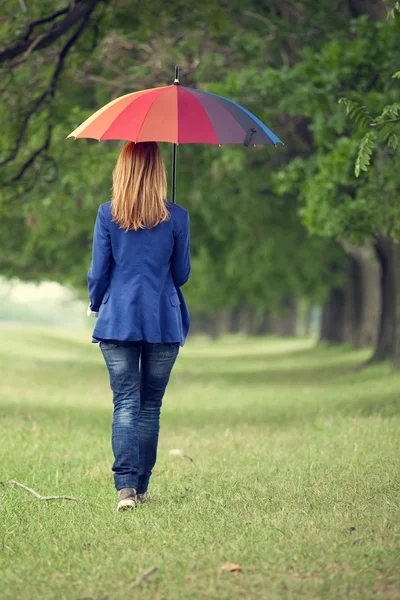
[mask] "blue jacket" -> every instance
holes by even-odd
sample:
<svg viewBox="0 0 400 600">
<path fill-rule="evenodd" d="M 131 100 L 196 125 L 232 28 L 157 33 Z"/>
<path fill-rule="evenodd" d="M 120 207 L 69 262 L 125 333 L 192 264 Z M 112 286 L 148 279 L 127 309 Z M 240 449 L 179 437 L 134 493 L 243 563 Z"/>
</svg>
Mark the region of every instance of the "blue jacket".
<svg viewBox="0 0 400 600">
<path fill-rule="evenodd" d="M 190 325 L 190 316 L 180 287 L 187 282 L 190 272 L 190 252 L 189 214 L 182 206 L 167 202 L 171 218 L 151 229 L 125 230 L 111 220 L 111 202 L 107 202 L 99 206 L 94 231 L 91 267 L 87 275 L 90 309 L 99 313 L 91 342 L 102 340 L 136 341 L 143 340 L 156 343 L 177 342 L 183 347 Z"/>
</svg>

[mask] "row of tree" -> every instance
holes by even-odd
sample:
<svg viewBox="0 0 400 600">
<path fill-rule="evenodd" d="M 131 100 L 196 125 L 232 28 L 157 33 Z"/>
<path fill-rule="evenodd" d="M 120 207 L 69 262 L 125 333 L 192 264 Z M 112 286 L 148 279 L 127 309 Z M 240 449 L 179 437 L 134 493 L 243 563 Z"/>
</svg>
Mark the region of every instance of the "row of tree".
<svg viewBox="0 0 400 600">
<path fill-rule="evenodd" d="M 178 201 L 191 212 L 193 273 L 186 292 L 197 329 L 206 328 L 213 336 L 222 330 L 293 334 L 299 305 L 305 307 L 305 321 L 309 323 L 312 306 L 323 305 L 321 338 L 333 342 L 350 342 L 358 346 L 375 345 L 374 360 L 400 360 L 400 256 L 397 241 L 400 226 L 399 173 L 395 163 L 397 112 L 385 115 L 391 131 L 383 130 L 383 138 L 362 138 L 385 106 L 399 102 L 399 82 L 391 76 L 399 69 L 396 61 L 400 19 L 386 18 L 392 5 L 381 0 L 304 0 L 208 2 L 181 1 L 141 3 L 137 0 L 76 0 L 70 4 L 47 0 L 23 10 L 13 3 L 3 3 L 0 21 L 0 88 L 4 109 L 0 115 L 1 238 L 0 273 L 29 280 L 52 279 L 73 285 L 85 297 L 94 220 L 98 204 L 109 199 L 112 167 L 120 149 L 120 144 L 65 140 L 65 136 L 96 109 L 114 97 L 143 88 L 172 83 L 174 63 L 181 65 L 181 82 L 233 98 L 265 121 L 286 142 L 284 148 L 179 146 Z M 373 152 L 372 168 L 357 178 L 353 168 L 365 169 Z M 165 159 L 170 161 L 170 148 L 165 147 Z"/>
</svg>

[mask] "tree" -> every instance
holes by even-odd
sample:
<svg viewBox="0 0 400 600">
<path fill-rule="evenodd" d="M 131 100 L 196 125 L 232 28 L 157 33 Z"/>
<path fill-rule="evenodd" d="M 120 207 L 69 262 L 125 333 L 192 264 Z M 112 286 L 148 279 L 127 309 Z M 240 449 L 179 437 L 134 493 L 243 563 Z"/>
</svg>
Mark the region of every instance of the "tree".
<svg viewBox="0 0 400 600">
<path fill-rule="evenodd" d="M 396 102 L 385 106 L 380 114 L 371 115 L 366 106 L 345 97 L 338 101 L 346 105 L 346 111 L 349 116 L 358 126 L 363 128 L 366 132 L 361 140 L 355 165 L 355 174 L 357 178 L 361 171 L 367 171 L 373 151 L 378 141 L 386 143 L 389 148 L 397 149 L 398 145 L 398 127 L 400 120 L 400 103 Z M 396 2 L 395 6 L 388 12 L 388 18 L 395 18 L 400 11 L 400 2 Z M 391 76 L 400 80 L 400 71 L 398 71 Z"/>
<path fill-rule="evenodd" d="M 313 136 L 315 151 L 310 157 L 291 162 L 279 176 L 286 177 L 290 171 L 301 192 L 303 203 L 302 215 L 307 226 L 318 235 L 335 238 L 345 244 L 363 245 L 371 239 L 382 271 L 381 283 L 382 303 L 379 334 L 373 360 L 382 360 L 395 355 L 396 339 L 392 336 L 395 329 L 395 291 L 397 287 L 396 248 L 391 240 L 397 239 L 400 222 L 397 190 L 399 183 L 393 148 L 385 148 L 378 152 L 376 159 L 377 168 L 361 181 L 354 176 L 352 167 L 357 155 L 359 143 L 358 131 L 351 129 L 344 113 L 336 103 L 342 90 L 352 90 L 352 101 L 368 98 L 373 106 L 398 102 L 399 90 L 388 84 L 388 74 L 394 71 L 396 56 L 395 52 L 399 31 L 399 22 L 375 21 L 363 17 L 351 23 L 352 37 L 348 37 L 345 32 L 328 38 L 317 57 L 307 49 L 302 54 L 302 58 L 296 66 L 280 75 L 281 91 L 285 98 L 280 104 L 290 115 L 303 115 L 310 120 L 309 128 Z M 285 95 L 289 87 L 296 92 Z"/>
<path fill-rule="evenodd" d="M 92 33 L 93 39 L 83 49 L 84 53 L 93 51 L 97 41 L 97 32 L 108 4 L 108 0 L 77 0 L 58 10 L 54 10 L 54 2 L 45 2 L 29 8 L 29 22 L 22 11 L 15 12 L 15 8 L 6 3 L 4 15 L 1 22 L 0 34 L 6 45 L 0 51 L 0 63 L 3 84 L 1 91 L 5 106 L 2 123 L 6 134 L 0 147 L 0 165 L 3 176 L 2 183 L 12 194 L 25 193 L 33 184 L 27 183 L 27 179 L 32 177 L 32 169 L 39 170 L 43 168 L 45 176 L 55 180 L 55 164 L 49 151 L 52 138 L 53 127 L 57 121 L 56 94 L 60 81 L 66 70 L 68 57 L 75 52 L 86 31 Z M 32 89 L 32 96 L 21 95 L 20 90 Z"/>
<path fill-rule="evenodd" d="M 192 4 L 183 1 L 143 3 L 127 0 L 110 8 L 104 3 L 98 3 L 57 78 L 50 109 L 45 103 L 29 122 L 27 134 L 31 148 L 21 144 L 19 153 L 4 166 L 2 178 L 11 183 L 1 191 L 3 247 L 0 251 L 0 270 L 8 276 L 17 275 L 30 279 L 50 278 L 70 283 L 86 294 L 86 274 L 97 204 L 110 198 L 111 168 L 120 146 L 89 141 L 65 141 L 66 134 L 104 103 L 125 92 L 169 83 L 174 63 L 181 64 L 184 83 L 229 96 L 243 104 L 268 123 L 288 142 L 284 149 L 181 147 L 178 169 L 178 198 L 191 212 L 194 273 L 186 292 L 193 309 L 219 320 L 224 310 L 244 314 L 248 331 L 266 330 L 285 307 L 288 316 L 277 325 L 282 331 L 292 329 L 293 317 L 300 297 L 310 303 L 321 302 L 330 290 L 346 280 L 346 258 L 342 246 L 343 231 L 325 234 L 322 214 L 313 225 L 312 196 L 317 194 L 319 167 L 331 168 L 327 155 L 344 150 L 337 140 L 346 127 L 346 119 L 334 96 L 336 83 L 343 75 L 337 63 L 343 45 L 347 51 L 344 61 L 351 71 L 355 51 L 350 42 L 359 43 L 363 36 L 351 27 L 349 17 L 366 13 L 376 19 L 383 3 L 343 0 L 335 4 L 310 0 L 260 3 L 256 0 Z M 51 44 L 31 52 L 11 73 L 12 85 L 7 88 L 7 102 L 16 102 L 18 108 L 26 108 L 24 91 L 29 80 L 47 89 L 62 35 Z M 4 118 L 0 151 L 9 152 L 10 140 L 18 139 L 17 116 L 15 121 Z M 44 20 L 34 34 L 51 30 L 49 17 L 57 12 L 49 1 L 38 6 L 35 20 Z M 12 181 L 46 137 L 51 126 L 51 140 L 47 148 L 35 156 L 19 179 Z M 330 194 L 322 184 L 320 193 L 326 193 L 325 216 L 329 212 Z M 334 74 L 327 73 L 320 56 L 322 51 Z M 328 116 L 328 142 L 325 138 L 326 112 L 337 111 Z M 364 86 L 364 70 L 355 80 Z M 343 84 L 350 80 L 359 67 L 355 66 Z M 337 189 L 345 186 L 338 174 Z M 95 38 L 95 20 L 101 17 Z M 304 225 L 298 216 L 302 205 Z M 65 17 L 59 14 L 53 21 L 60 22 Z"/>
</svg>

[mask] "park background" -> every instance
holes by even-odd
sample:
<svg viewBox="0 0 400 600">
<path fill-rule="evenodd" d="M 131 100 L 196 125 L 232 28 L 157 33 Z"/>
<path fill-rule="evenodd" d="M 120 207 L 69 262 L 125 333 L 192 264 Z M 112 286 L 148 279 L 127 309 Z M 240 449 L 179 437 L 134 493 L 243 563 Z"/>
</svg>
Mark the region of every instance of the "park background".
<svg viewBox="0 0 400 600">
<path fill-rule="evenodd" d="M 138 598 L 358 598 L 400 598 L 398 479 L 400 361 L 400 218 L 398 153 L 400 5 L 391 0 L 170 1 L 98 0 L 1 0 L 0 5 L 0 395 L 1 437 L 0 454 L 0 565 L 0 598 L 125 598 L 128 592 Z M 180 66 L 180 83 L 226 96 L 249 109 L 282 139 L 286 145 L 258 147 L 183 145 L 178 148 L 177 202 L 190 211 L 192 275 L 184 291 L 193 322 L 165 398 L 152 502 L 130 515 L 117 516 L 111 474 L 111 393 L 98 346 L 90 343 L 93 320 L 87 317 L 86 275 L 90 265 L 92 236 L 98 205 L 110 199 L 111 171 L 123 143 L 67 139 L 68 134 L 99 107 L 120 95 L 173 82 L 175 63 Z M 10 482 L 15 479 L 44 495 L 71 494 L 79 501 L 42 501 Z M 169 173 L 172 146 L 161 144 Z"/>
</svg>

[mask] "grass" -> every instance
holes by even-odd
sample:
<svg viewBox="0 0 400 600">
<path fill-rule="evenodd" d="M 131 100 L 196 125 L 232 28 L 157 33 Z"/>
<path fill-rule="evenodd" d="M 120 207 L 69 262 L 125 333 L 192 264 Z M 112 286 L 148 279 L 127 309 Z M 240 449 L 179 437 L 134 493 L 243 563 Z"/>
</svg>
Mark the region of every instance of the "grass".
<svg viewBox="0 0 400 600">
<path fill-rule="evenodd" d="M 204 339 L 190 340 L 182 350 L 164 400 L 158 460 L 151 483 L 152 502 L 128 513 L 117 513 L 111 468 L 111 430 L 112 406 L 108 375 L 99 349 L 87 332 L 28 326 L 1 326 L 0 358 L 0 480 L 16 479 L 44 495 L 69 494 L 85 501 L 40 501 L 24 490 L 10 485 L 0 487 L 0 600 L 38 599 L 93 600 L 186 600 L 388 598 L 400 598 L 399 424 L 400 377 L 386 364 L 355 372 L 368 353 L 342 348 L 315 348 L 310 340 L 288 340 L 227 338 L 213 343 Z M 244 572 L 232 573 L 219 569 L 225 563 L 239 563 Z M 157 572 L 133 587 L 138 576 L 155 565 Z M 195 459 L 193 463 L 168 451 L 177 447 Z"/>
</svg>

